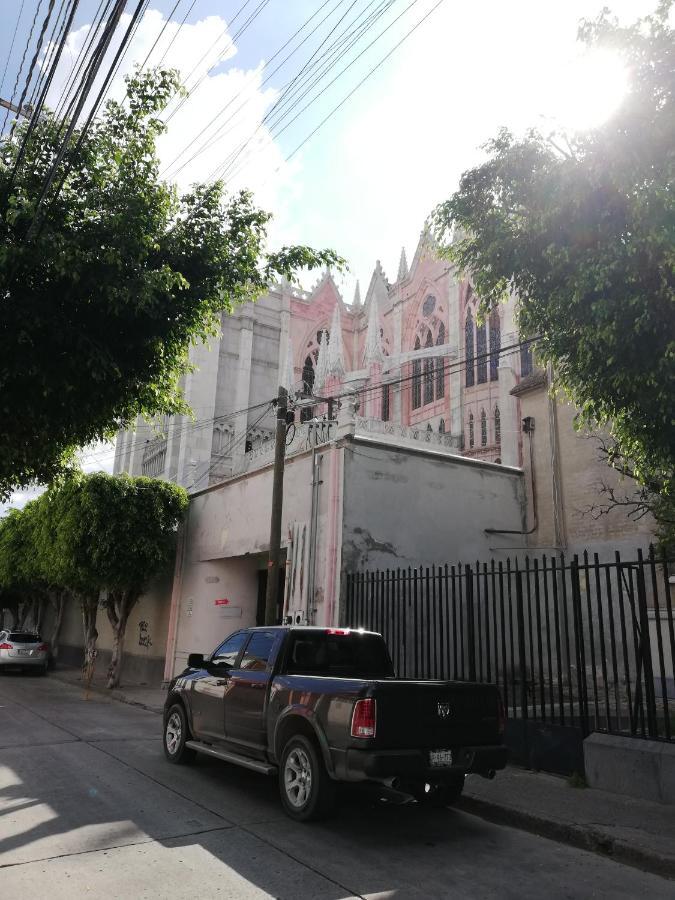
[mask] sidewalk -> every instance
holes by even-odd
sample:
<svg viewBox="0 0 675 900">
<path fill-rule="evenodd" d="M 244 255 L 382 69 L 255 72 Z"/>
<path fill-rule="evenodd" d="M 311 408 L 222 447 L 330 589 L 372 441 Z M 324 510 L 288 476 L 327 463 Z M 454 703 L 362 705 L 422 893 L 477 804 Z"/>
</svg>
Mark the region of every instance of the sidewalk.
<svg viewBox="0 0 675 900">
<path fill-rule="evenodd" d="M 566 778 L 510 767 L 489 781 L 478 776 L 468 777 L 459 808 L 497 824 L 513 827 L 560 842 L 606 855 L 618 861 L 658 874 L 675 878 L 675 808 L 593 789 L 572 787 Z M 157 713 L 162 713 L 166 692 L 161 686 L 129 685 L 110 691 L 105 686 L 105 678 L 102 674 L 95 677 L 91 688 L 92 692 Z M 58 668 L 50 676 L 84 689 L 79 668 Z"/>
<path fill-rule="evenodd" d="M 618 861 L 659 874 L 675 878 L 675 807 L 640 800 L 595 789 L 572 787 L 566 778 L 510 767 L 490 781 L 477 777 L 467 779 L 463 796 L 458 806 L 462 809 L 497 824 L 506 825 L 609 856 Z"/>
<path fill-rule="evenodd" d="M 90 691 L 128 704 L 137 706 L 155 713 L 162 713 L 167 692 L 160 686 L 155 687 L 146 684 L 126 685 L 111 690 L 106 687 L 106 677 L 104 673 L 96 673 L 90 687 Z M 85 690 L 81 669 L 61 666 L 51 671 L 49 677 L 80 687 Z"/>
</svg>

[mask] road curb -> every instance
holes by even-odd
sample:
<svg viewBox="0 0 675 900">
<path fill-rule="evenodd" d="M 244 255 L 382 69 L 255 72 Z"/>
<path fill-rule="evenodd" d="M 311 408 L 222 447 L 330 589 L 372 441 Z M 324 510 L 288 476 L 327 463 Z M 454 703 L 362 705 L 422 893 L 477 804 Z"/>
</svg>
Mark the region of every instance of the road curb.
<svg viewBox="0 0 675 900">
<path fill-rule="evenodd" d="M 61 682 L 79 688 L 84 691 L 89 690 L 89 692 L 110 698 L 123 703 L 140 708 L 157 715 L 161 715 L 162 710 L 130 697 L 126 695 L 121 691 L 115 689 L 111 690 L 96 684 L 90 685 L 88 689 L 82 681 L 69 678 L 63 671 L 53 670 L 50 673 L 51 677 L 55 678 Z"/>
<path fill-rule="evenodd" d="M 600 830 L 591 826 L 560 822 L 545 818 L 521 809 L 504 806 L 468 796 L 464 796 L 456 804 L 457 808 L 496 824 L 512 827 L 522 830 L 582 849 L 588 850 L 654 874 L 675 879 L 675 858 L 668 858 L 612 837 Z"/>
</svg>

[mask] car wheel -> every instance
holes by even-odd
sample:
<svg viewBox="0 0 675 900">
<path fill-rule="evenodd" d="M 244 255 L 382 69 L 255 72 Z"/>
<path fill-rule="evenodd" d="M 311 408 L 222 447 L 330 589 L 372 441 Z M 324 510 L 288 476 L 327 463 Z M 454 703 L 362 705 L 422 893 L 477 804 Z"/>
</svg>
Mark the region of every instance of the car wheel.
<svg viewBox="0 0 675 900">
<path fill-rule="evenodd" d="M 165 717 L 163 743 L 165 756 L 171 762 L 177 764 L 188 764 L 194 761 L 196 754 L 195 750 L 186 746 L 186 741 L 190 739 L 190 733 L 184 708 L 181 704 L 177 703 L 170 707 Z"/>
<path fill-rule="evenodd" d="M 315 820 L 326 816 L 333 810 L 335 799 L 335 784 L 329 777 L 317 746 L 304 735 L 297 735 L 290 739 L 283 750 L 279 772 L 279 786 L 282 803 L 285 811 L 290 817 L 298 821 L 306 821 Z"/>
<path fill-rule="evenodd" d="M 460 775 L 447 782 L 434 784 L 428 783 L 417 784 L 412 791 L 414 797 L 421 804 L 433 808 L 443 808 L 454 804 L 460 797 L 462 793 L 464 785 L 464 775 Z"/>
</svg>

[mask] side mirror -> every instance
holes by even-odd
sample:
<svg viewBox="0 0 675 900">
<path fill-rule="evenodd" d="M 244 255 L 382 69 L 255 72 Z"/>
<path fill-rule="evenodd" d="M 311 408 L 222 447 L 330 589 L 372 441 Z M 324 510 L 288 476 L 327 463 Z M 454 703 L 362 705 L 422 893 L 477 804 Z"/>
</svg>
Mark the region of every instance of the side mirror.
<svg viewBox="0 0 675 900">
<path fill-rule="evenodd" d="M 199 653 L 193 653 L 189 654 L 187 663 L 189 668 L 194 668 L 196 669 L 203 668 L 204 664 L 204 658 L 203 654 Z"/>
</svg>

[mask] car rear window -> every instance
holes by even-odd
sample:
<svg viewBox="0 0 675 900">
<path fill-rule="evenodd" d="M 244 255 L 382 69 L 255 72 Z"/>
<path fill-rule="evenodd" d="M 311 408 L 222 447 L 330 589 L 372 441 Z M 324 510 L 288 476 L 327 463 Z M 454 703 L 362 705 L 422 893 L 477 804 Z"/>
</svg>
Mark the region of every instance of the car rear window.
<svg viewBox="0 0 675 900">
<path fill-rule="evenodd" d="M 11 632 L 9 635 L 9 641 L 19 643 L 37 643 L 41 642 L 40 636 L 34 633 L 20 632 Z"/>
<path fill-rule="evenodd" d="M 286 671 L 290 674 L 319 675 L 346 678 L 385 678 L 393 676 L 393 667 L 385 643 L 379 635 L 354 632 L 338 633 L 337 632 L 299 632 L 291 636 L 286 663 Z"/>
</svg>

